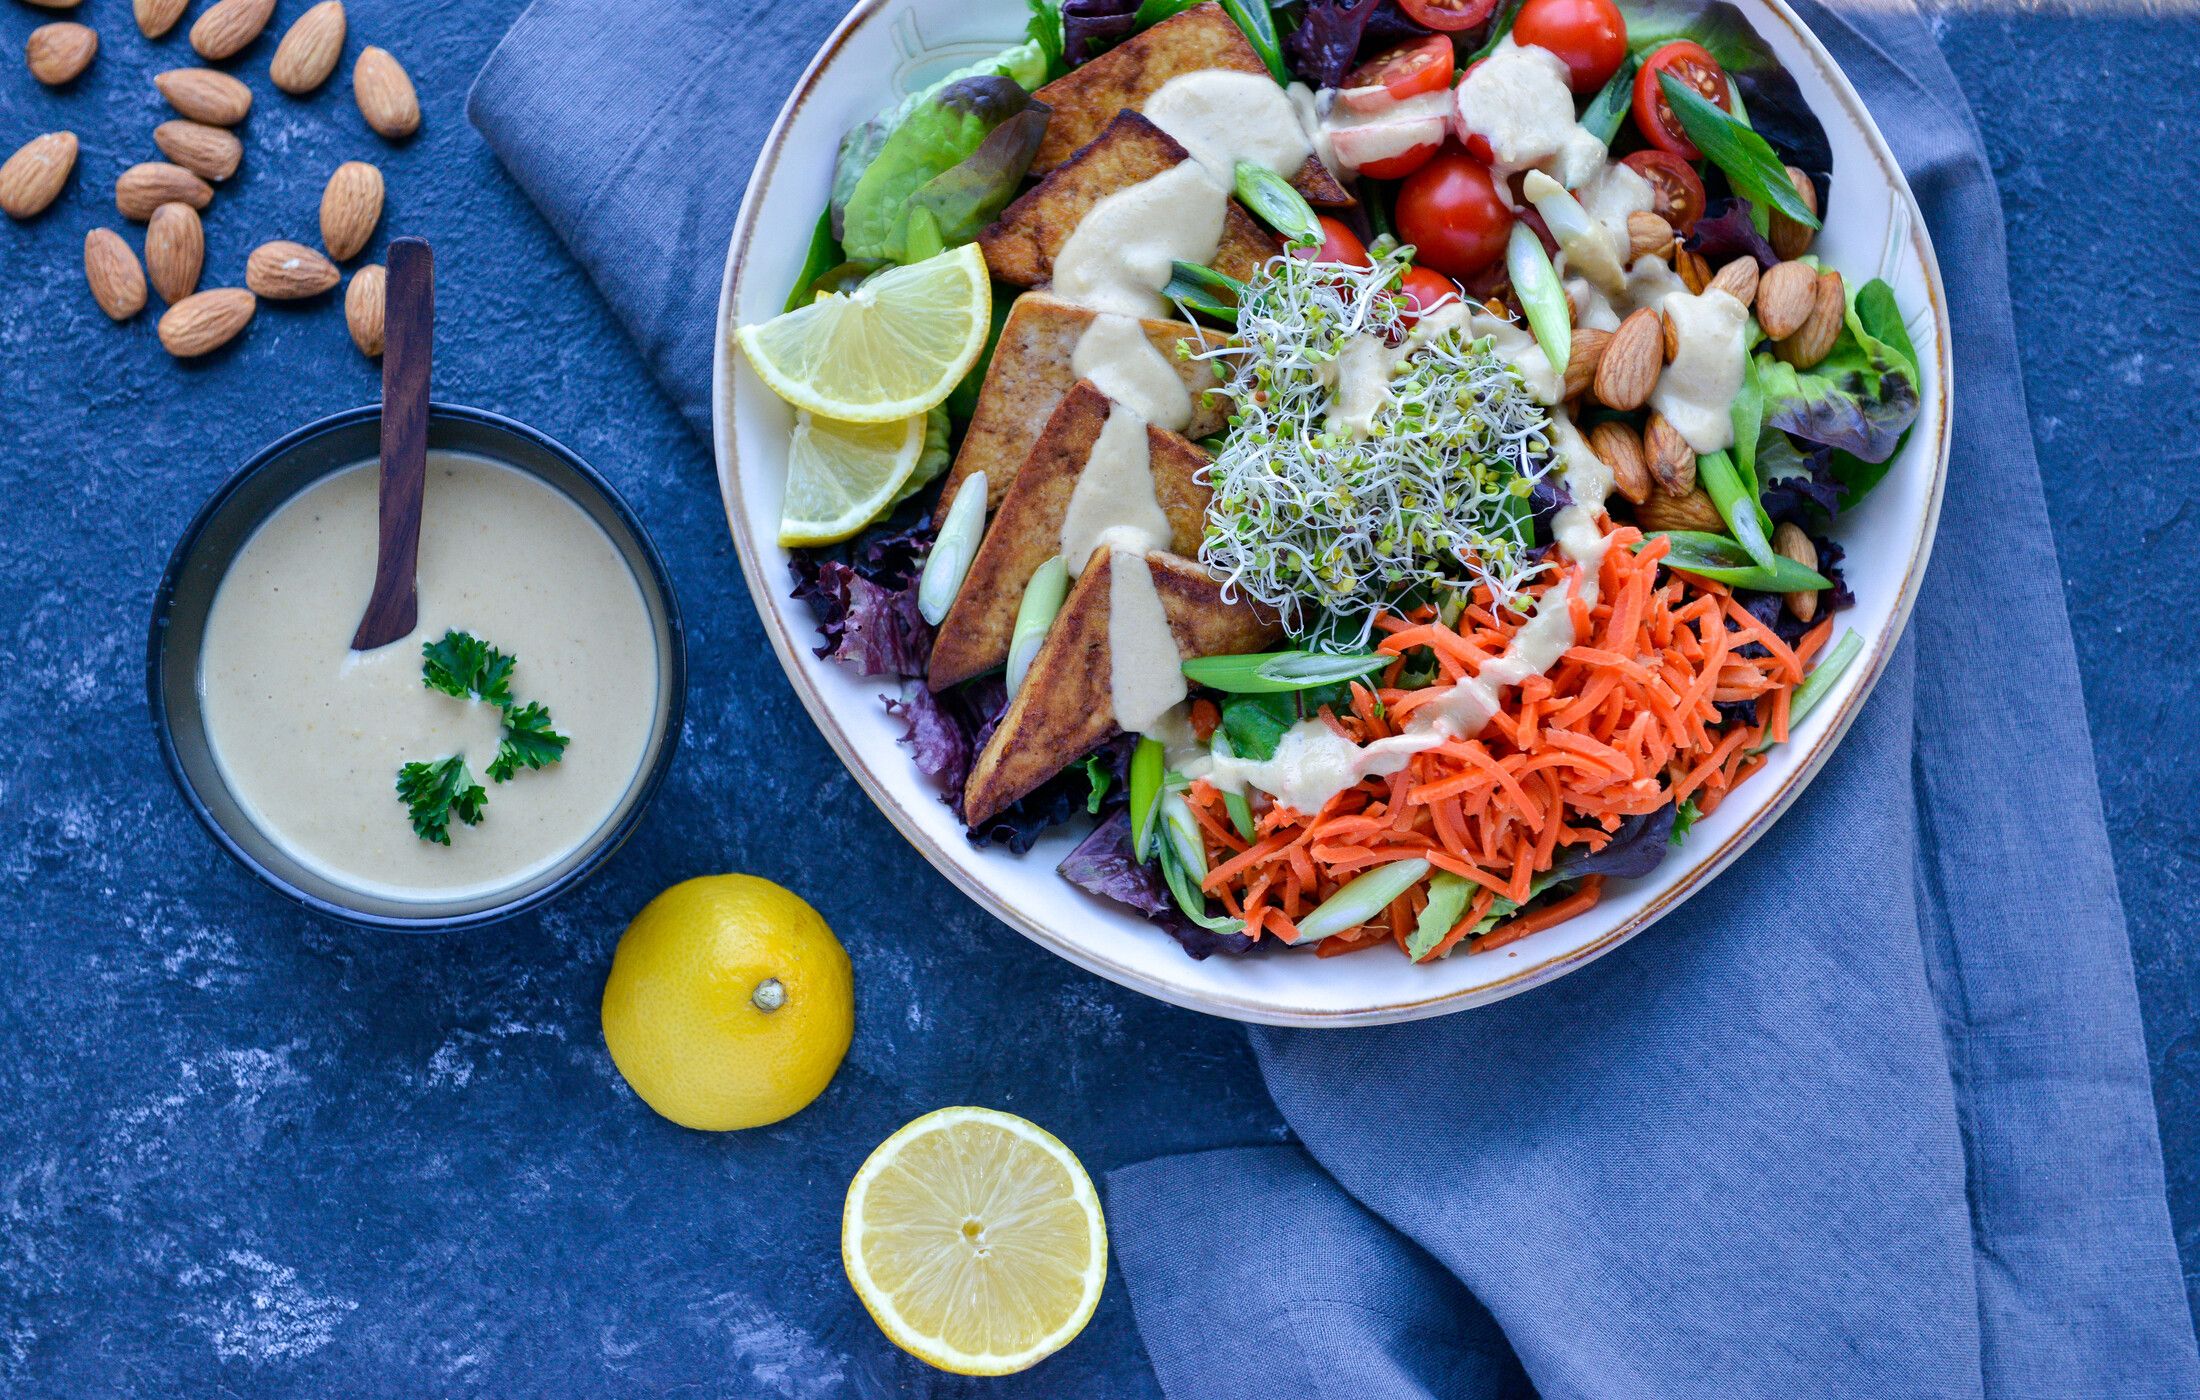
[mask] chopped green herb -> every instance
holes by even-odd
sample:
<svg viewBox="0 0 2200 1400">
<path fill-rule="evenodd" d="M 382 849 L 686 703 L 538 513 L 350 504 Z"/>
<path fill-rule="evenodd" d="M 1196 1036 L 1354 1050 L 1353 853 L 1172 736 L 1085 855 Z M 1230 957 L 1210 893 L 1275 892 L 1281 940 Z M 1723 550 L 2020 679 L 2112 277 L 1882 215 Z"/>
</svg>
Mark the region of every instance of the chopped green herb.
<svg viewBox="0 0 2200 1400">
<path fill-rule="evenodd" d="M 538 702 L 517 703 L 510 690 L 517 659 L 465 632 L 448 630 L 441 639 L 423 644 L 423 684 L 455 698 L 495 705 L 501 712 L 502 730 L 498 750 L 486 771 L 492 782 L 503 784 L 522 768 L 539 769 L 560 761 L 571 739 L 553 728 L 549 710 Z M 395 788 L 405 806 L 420 838 L 448 846 L 451 816 L 470 826 L 480 822 L 487 802 L 486 791 L 472 779 L 462 756 L 453 755 L 432 762 L 416 761 L 402 765 Z"/>
<path fill-rule="evenodd" d="M 487 772 L 493 782 L 501 783 L 510 779 L 519 767 L 538 769 L 560 761 L 564 750 L 570 742 L 569 737 L 551 728 L 549 711 L 537 701 L 506 709 L 504 717 L 505 729 L 496 756 Z"/>
<path fill-rule="evenodd" d="M 448 824 L 453 817 L 468 825 L 479 824 L 487 801 L 485 790 L 473 781 L 463 758 L 455 755 L 432 762 L 415 761 L 404 764 L 395 783 L 398 797 L 407 807 L 413 829 L 421 839 L 449 846 Z"/>
<path fill-rule="evenodd" d="M 440 640 L 423 644 L 423 679 L 424 685 L 461 699 L 474 699 L 501 706 L 511 703 L 510 678 L 517 659 L 501 652 L 466 632 L 447 631 Z"/>
</svg>

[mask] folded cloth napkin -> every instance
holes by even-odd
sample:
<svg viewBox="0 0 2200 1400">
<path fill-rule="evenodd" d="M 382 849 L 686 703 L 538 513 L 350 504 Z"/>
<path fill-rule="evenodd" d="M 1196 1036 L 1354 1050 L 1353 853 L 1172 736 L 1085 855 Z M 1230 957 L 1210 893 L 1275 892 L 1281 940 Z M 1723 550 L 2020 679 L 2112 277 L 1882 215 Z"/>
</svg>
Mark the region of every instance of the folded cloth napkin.
<svg viewBox="0 0 2200 1400">
<path fill-rule="evenodd" d="M 1797 0 L 1886 131 L 1925 209 L 1956 323 L 1955 449 L 1935 557 L 1906 642 L 1826 772 L 1754 850 L 1660 927 L 1559 983 L 1478 1013 L 1380 1031 L 1253 1033 L 1268 1087 L 1303 1144 L 1210 1152 L 1119 1169 L 1107 1182 L 1112 1229 L 1143 1337 L 1171 1397 L 1793 1394 L 2200 1395 L 2200 1371 L 2169 1223 L 2132 975 L 2013 340 L 1998 197 L 1967 106 L 1921 18 L 1892 8 L 1840 15 Z M 839 15 L 829 0 L 767 6 L 692 0 L 536 0 L 484 68 L 470 115 L 601 288 L 690 422 L 707 434 L 712 325 L 723 248 L 755 153 L 780 98 Z"/>
</svg>

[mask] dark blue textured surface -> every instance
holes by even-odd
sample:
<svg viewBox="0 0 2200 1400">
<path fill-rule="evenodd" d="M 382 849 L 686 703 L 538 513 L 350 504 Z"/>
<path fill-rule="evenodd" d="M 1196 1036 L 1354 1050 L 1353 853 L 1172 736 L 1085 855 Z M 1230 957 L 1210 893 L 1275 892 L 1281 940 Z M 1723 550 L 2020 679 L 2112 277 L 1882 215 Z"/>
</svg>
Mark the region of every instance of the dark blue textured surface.
<svg viewBox="0 0 2200 1400">
<path fill-rule="evenodd" d="M 302 421 L 376 396 L 376 372 L 350 348 L 335 301 L 266 308 L 237 348 L 185 368 L 157 349 L 150 312 L 117 329 L 91 306 L 78 261 L 84 229 L 116 220 L 108 191 L 166 114 L 148 75 L 192 61 L 180 33 L 147 45 L 120 0 L 87 0 L 107 47 L 88 76 L 59 96 L 0 73 L 0 147 L 66 125 L 86 147 L 70 191 L 43 219 L 0 229 L 0 695 L 0 888 L 11 916 L 0 944 L 0 1388 L 37 1392 L 596 1393 L 675 1389 L 755 1395 L 1151 1394 L 1119 1285 L 1086 1335 L 1032 1377 L 986 1386 L 938 1376 L 887 1347 L 845 1288 L 836 1251 L 841 1191 L 865 1151 L 910 1116 L 949 1101 L 997 1104 L 1044 1122 L 1098 1170 L 1185 1147 L 1272 1140 L 1280 1131 L 1235 1028 L 1159 1006 L 1068 968 L 981 916 L 904 846 L 841 773 L 769 659 L 726 538 L 707 457 L 653 388 L 597 299 L 461 117 L 464 88 L 522 0 L 436 5 L 354 0 L 351 44 L 384 43 L 412 69 L 428 117 L 421 137 L 394 150 L 365 131 L 342 76 L 311 100 L 285 99 L 264 81 L 270 37 L 234 65 L 259 92 L 244 168 L 208 211 L 208 285 L 239 281 L 248 248 L 277 235 L 313 242 L 320 183 L 341 159 L 374 159 L 390 178 L 389 233 L 425 233 L 440 252 L 438 395 L 516 415 L 569 442 L 625 490 L 668 557 L 690 621 L 692 690 L 684 750 L 650 822 L 596 883 L 545 916 L 445 941 L 361 935 L 304 918 L 224 864 L 174 799 L 143 727 L 143 617 L 167 548 L 206 492 L 253 449 Z M 2094 720 L 2094 745 L 2129 912 L 2187 1280 L 2200 1268 L 2200 961 L 2190 774 L 2200 770 L 2200 679 L 2174 639 L 2200 569 L 2185 539 L 2199 514 L 2200 366 L 2178 349 L 2200 310 L 2184 196 L 2195 166 L 2182 96 L 2200 24 L 1966 15 L 1942 30 L 1986 132 L 2007 206 L 2032 408 Z M 595 1007 L 617 932 L 646 898 L 675 879 L 733 868 L 777 878 L 811 897 L 849 945 L 858 972 L 859 1034 L 843 1073 L 817 1106 L 772 1130 L 710 1138 L 661 1122 L 627 1092 L 602 1050 Z M 18 4 L 0 11 L 0 50 L 50 16 Z M 2053 937 L 2053 886 L 2042 887 L 2041 937 Z"/>
</svg>

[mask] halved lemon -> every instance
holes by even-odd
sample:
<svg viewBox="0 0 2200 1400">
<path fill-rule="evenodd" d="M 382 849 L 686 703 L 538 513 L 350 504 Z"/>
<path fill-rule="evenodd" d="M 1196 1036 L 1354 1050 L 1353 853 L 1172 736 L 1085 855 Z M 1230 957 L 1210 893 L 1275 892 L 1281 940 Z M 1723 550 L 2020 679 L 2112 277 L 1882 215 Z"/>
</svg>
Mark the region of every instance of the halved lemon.
<svg viewBox="0 0 2200 1400">
<path fill-rule="evenodd" d="M 891 1136 L 869 1156 L 850 1186 L 843 1221 L 843 1260 L 854 1290 L 891 1342 L 937 1368 L 965 1375 L 1002 1375 L 1026 1369 L 1067 1344 L 1090 1321 L 1105 1282 L 1107 1242 L 1100 1202 L 1089 1177 L 1073 1154 L 1054 1136 L 1016 1115 L 975 1107 L 947 1107 L 918 1118 Z"/>
<path fill-rule="evenodd" d="M 921 262 L 880 272 L 852 292 L 832 293 L 761 324 L 741 327 L 736 337 L 757 373 L 774 392 L 798 408 L 842 422 L 888 423 L 921 414 L 946 399 L 981 354 L 990 332 L 991 286 L 982 253 L 975 244 L 967 244 Z"/>
<path fill-rule="evenodd" d="M 797 416 L 789 447 L 787 482 L 778 542 L 787 547 L 820 545 L 849 538 L 886 510 L 919 464 L 925 443 L 926 415 L 883 424 L 846 423 L 801 412 Z"/>
</svg>

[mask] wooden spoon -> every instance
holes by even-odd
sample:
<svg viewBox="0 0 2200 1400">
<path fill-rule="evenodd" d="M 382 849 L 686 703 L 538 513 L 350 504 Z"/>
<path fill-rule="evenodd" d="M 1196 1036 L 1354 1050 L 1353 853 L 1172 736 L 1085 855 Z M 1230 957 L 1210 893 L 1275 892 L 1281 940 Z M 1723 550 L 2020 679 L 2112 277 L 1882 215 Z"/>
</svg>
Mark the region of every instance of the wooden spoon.
<svg viewBox="0 0 2200 1400">
<path fill-rule="evenodd" d="M 434 315 L 433 253 L 425 239 L 407 237 L 394 240 L 388 247 L 383 374 L 383 403 L 380 425 L 379 536 L 376 573 L 370 597 L 351 646 L 356 652 L 376 649 L 409 636 L 417 626 L 416 574 L 425 489 L 427 432 Z"/>
</svg>

